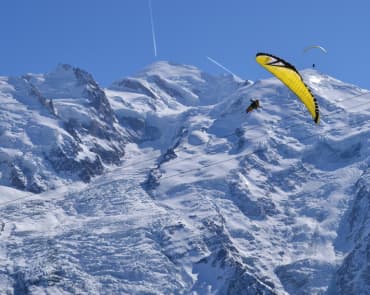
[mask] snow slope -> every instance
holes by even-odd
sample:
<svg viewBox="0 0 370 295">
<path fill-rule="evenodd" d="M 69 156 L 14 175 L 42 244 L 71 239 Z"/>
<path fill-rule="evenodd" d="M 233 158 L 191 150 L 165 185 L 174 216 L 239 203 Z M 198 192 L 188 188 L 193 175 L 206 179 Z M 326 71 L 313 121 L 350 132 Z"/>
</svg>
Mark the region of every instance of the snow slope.
<svg viewBox="0 0 370 295">
<path fill-rule="evenodd" d="M 124 150 L 118 149 L 116 154 L 123 164 L 107 167 L 88 183 L 75 182 L 35 195 L 1 186 L 0 217 L 0 289 L 6 294 L 366 294 L 369 289 L 369 156 L 370 104 L 368 91 L 345 83 L 314 70 L 303 70 L 302 75 L 317 98 L 321 113 L 321 123 L 316 127 L 307 111 L 289 90 L 274 78 L 252 82 L 229 76 L 213 77 L 191 66 L 160 62 L 143 70 L 135 76 L 118 80 L 106 89 L 100 89 L 87 73 L 77 74 L 75 68 L 61 66 L 51 74 L 29 76 L 23 83 L 30 83 L 45 97 L 53 97 L 53 106 L 42 110 L 43 117 L 33 122 L 43 132 L 48 125 L 56 137 L 35 136 L 31 140 L 22 135 L 24 129 L 28 135 L 29 124 L 23 123 L 25 114 L 33 107 L 19 102 L 24 97 L 7 78 L 1 78 L 1 101 L 14 103 L 2 112 L 10 118 L 1 136 L 13 137 L 12 145 L 0 147 L 8 162 L 23 158 L 27 150 L 34 158 L 60 138 L 71 135 L 54 116 L 62 114 L 63 120 L 74 119 L 89 125 L 92 116 L 109 133 L 99 145 L 114 150 L 116 133 L 125 141 Z M 244 113 L 249 100 L 258 97 L 263 107 L 249 114 Z M 87 131 L 80 141 L 86 154 L 95 153 L 88 145 L 92 135 Z M 99 93 L 100 103 L 92 103 L 88 90 Z M 60 172 L 45 169 L 51 176 L 61 179 Z M 42 159 L 39 169 L 43 171 L 48 159 Z M 81 75 L 85 83 L 69 82 L 79 80 Z M 35 112 L 42 116 L 38 105 Z M 8 170 L 2 169 L 2 179 Z M 2 180 L 5 185 L 17 187 Z"/>
<path fill-rule="evenodd" d="M 60 65 L 53 71 L 43 75 L 34 75 L 30 74 L 20 77 L 0 77 L 0 93 L 1 105 L 0 109 L 2 120 L 0 124 L 0 168 L 3 172 L 0 178 L 0 184 L 15 187 L 19 189 L 38 193 L 65 183 L 81 180 L 87 182 L 94 176 L 102 173 L 107 165 L 119 164 L 124 153 L 124 147 L 127 135 L 118 122 L 103 91 L 88 73 L 80 69 L 67 65 Z"/>
</svg>

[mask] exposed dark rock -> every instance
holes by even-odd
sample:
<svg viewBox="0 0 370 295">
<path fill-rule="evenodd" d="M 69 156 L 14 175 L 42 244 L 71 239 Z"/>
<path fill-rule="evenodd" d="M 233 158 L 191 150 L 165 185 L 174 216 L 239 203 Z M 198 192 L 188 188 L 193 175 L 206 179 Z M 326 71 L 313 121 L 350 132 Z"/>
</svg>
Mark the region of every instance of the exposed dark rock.
<svg viewBox="0 0 370 295">
<path fill-rule="evenodd" d="M 123 147 L 120 149 L 113 147 L 111 147 L 113 148 L 108 150 L 101 146 L 96 144 L 95 146 L 90 149 L 90 151 L 95 153 L 100 156 L 101 160 L 105 163 L 110 164 L 120 165 L 122 161 L 121 162 L 121 158 L 124 156 L 124 152 Z"/>
<path fill-rule="evenodd" d="M 10 178 L 10 184 L 14 187 L 21 190 L 25 190 L 27 186 L 27 178 L 24 174 L 21 168 L 16 165 L 12 165 L 11 167 Z"/>
<path fill-rule="evenodd" d="M 45 156 L 57 173 L 64 172 L 71 177 L 77 173 L 80 179 L 86 182 L 90 181 L 91 177 L 99 175 L 103 172 L 103 166 L 100 158 L 97 155 L 94 160 L 88 158 L 77 160 L 76 157 L 79 151 L 81 150 L 77 144 L 70 141 L 69 144 L 65 144 L 64 146 L 59 146 L 51 150 L 49 154 Z"/>
<path fill-rule="evenodd" d="M 195 273 L 198 267 L 202 267 L 202 263 L 208 269 L 214 269 L 216 274 L 218 268 L 222 270 L 222 276 L 225 281 L 225 285 L 220 289 L 220 294 L 240 294 L 253 295 L 257 294 L 272 295 L 276 295 L 273 283 L 267 280 L 263 280 L 258 278 L 253 274 L 252 270 L 234 246 L 226 232 L 221 218 L 221 223 L 217 223 L 213 220 L 208 220 L 204 220 L 204 224 L 208 230 L 213 234 L 212 238 L 206 240 L 207 248 L 212 251 L 211 255 L 200 260 L 195 268 Z"/>
<path fill-rule="evenodd" d="M 120 81 L 114 85 L 113 84 L 112 89 L 116 89 L 130 91 L 138 92 L 148 96 L 154 99 L 157 99 L 157 97 L 152 90 L 144 85 L 140 80 L 133 78 L 127 78 Z"/>
<path fill-rule="evenodd" d="M 183 97 L 182 93 L 181 93 L 173 87 L 167 82 L 157 75 L 154 75 L 150 77 L 150 80 L 155 83 L 158 87 L 170 96 L 177 99 L 181 99 Z"/>
<path fill-rule="evenodd" d="M 341 238 L 337 246 L 343 246 L 339 243 L 346 243 L 346 246 L 350 248 L 349 253 L 344 259 L 334 276 L 327 293 L 331 295 L 338 294 L 368 294 L 370 289 L 370 170 L 368 169 L 361 177 L 356 184 L 356 190 L 354 200 L 346 215 L 345 221 L 342 227 L 347 229 L 346 236 Z"/>
<path fill-rule="evenodd" d="M 95 108 L 98 114 L 100 119 L 106 122 L 111 125 L 113 122 L 117 122 L 117 120 L 113 111 L 105 94 L 103 90 L 102 90 L 97 86 L 93 88 L 91 86 L 86 88 L 83 94 L 85 96 L 90 100 L 91 106 Z"/>
</svg>

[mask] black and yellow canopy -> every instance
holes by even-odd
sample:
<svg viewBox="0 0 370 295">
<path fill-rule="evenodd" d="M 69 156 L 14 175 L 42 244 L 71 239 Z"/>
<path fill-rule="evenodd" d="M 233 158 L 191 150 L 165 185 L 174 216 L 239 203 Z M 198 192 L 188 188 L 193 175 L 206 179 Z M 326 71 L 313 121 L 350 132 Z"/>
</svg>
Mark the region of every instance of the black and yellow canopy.
<svg viewBox="0 0 370 295">
<path fill-rule="evenodd" d="M 304 104 L 310 113 L 314 121 L 318 124 L 320 120 L 319 110 L 317 102 L 315 98 L 308 87 L 304 82 L 301 76 L 294 66 L 280 58 L 270 54 L 262 53 L 257 53 L 256 57 L 256 61 L 263 67 L 274 75 L 280 80 L 292 91 L 297 95 Z"/>
</svg>

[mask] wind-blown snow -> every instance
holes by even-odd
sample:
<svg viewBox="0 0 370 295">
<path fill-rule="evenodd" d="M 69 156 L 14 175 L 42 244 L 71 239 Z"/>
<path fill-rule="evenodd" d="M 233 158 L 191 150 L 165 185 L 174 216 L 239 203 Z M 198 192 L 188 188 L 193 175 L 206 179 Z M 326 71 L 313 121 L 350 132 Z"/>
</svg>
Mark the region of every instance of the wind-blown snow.
<svg viewBox="0 0 370 295">
<path fill-rule="evenodd" d="M 5 294 L 365 294 L 370 287 L 368 276 L 369 222 L 369 173 L 370 95 L 367 91 L 313 70 L 302 71 L 303 78 L 317 98 L 321 113 L 321 123 L 316 126 L 300 101 L 275 78 L 253 82 L 245 81 L 230 75 L 217 77 L 202 72 L 196 67 L 159 62 L 145 69 L 135 76 L 118 80 L 107 89 L 100 89 L 88 73 L 63 64 L 51 73 L 43 75 L 27 75 L 26 79 L 1 77 L 0 82 L 1 115 L 4 119 L 0 125 L 0 181 L 0 290 Z M 91 163 L 116 148 L 118 161 L 111 165 L 104 162 L 104 169 L 84 182 L 71 180 L 68 186 L 58 170 L 50 169 L 48 159 L 41 156 L 54 144 L 74 146 L 76 140 L 79 148 L 73 156 L 74 161 Z M 47 188 L 39 194 L 23 192 L 14 184 L 27 184 L 32 177 L 47 185 L 53 178 L 55 190 Z M 246 115 L 245 109 L 253 98 L 259 98 L 263 107 Z M 40 109 L 39 100 L 32 97 L 53 98 L 53 104 Z M 39 96 L 26 94 L 24 86 L 37 89 Z M 71 120 L 76 123 L 71 130 L 60 123 Z M 13 163 L 13 178 L 8 173 L 9 163 Z M 86 164 L 86 170 L 96 164 Z M 16 177 L 17 182 L 8 182 Z"/>
</svg>

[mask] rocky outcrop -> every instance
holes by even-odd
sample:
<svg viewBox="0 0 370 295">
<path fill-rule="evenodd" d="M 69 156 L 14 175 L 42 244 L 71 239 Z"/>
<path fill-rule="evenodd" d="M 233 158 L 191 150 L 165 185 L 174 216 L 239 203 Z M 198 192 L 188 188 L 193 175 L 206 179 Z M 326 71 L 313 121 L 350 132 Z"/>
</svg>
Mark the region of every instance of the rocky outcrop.
<svg viewBox="0 0 370 295">
<path fill-rule="evenodd" d="M 370 286 L 370 169 L 368 169 L 359 180 L 356 185 L 356 194 L 352 205 L 348 211 L 344 224 L 342 226 L 348 230 L 346 236 L 342 242 L 347 244 L 350 250 L 335 274 L 327 293 L 331 295 L 338 294 L 369 294 Z"/>
</svg>

